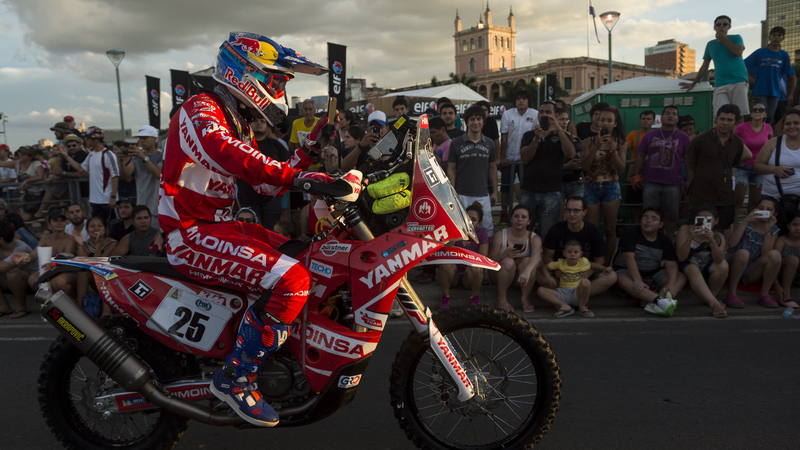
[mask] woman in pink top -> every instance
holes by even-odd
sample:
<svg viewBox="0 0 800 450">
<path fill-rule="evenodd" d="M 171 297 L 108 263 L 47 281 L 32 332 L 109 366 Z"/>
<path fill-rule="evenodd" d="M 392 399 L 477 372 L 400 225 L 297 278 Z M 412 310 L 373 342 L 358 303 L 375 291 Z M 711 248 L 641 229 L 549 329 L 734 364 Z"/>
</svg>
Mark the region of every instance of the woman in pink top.
<svg viewBox="0 0 800 450">
<path fill-rule="evenodd" d="M 758 154 L 761 149 L 774 134 L 770 124 L 764 122 L 766 115 L 766 106 L 757 102 L 751 109 L 750 120 L 735 127 L 735 134 L 742 138 L 746 147 L 752 152 L 753 157 L 734 169 L 735 180 L 736 184 L 735 189 L 736 213 L 737 217 L 744 199 L 748 184 L 750 189 L 749 201 L 747 213 L 753 210 L 761 198 L 763 176 L 754 170 L 753 165 Z"/>
</svg>

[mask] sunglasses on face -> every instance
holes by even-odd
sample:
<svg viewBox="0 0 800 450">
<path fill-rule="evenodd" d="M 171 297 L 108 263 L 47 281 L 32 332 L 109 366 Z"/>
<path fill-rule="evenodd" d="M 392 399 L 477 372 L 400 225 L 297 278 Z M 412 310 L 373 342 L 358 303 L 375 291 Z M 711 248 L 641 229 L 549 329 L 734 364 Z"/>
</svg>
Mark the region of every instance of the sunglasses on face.
<svg viewBox="0 0 800 450">
<path fill-rule="evenodd" d="M 729 24 L 729 22 L 717 22 L 716 24 L 715 22 L 715 26 L 721 27 L 728 26 Z"/>
<path fill-rule="evenodd" d="M 766 108 L 752 108 L 751 111 L 754 112 L 758 113 L 765 112 L 766 110 Z"/>
<path fill-rule="evenodd" d="M 244 223 L 255 223 L 255 220 L 250 218 L 239 218 L 241 219 L 237 219 L 237 221 Z"/>
<path fill-rule="evenodd" d="M 76 144 L 69 144 L 65 146 L 68 148 L 76 148 L 79 146 Z"/>
</svg>

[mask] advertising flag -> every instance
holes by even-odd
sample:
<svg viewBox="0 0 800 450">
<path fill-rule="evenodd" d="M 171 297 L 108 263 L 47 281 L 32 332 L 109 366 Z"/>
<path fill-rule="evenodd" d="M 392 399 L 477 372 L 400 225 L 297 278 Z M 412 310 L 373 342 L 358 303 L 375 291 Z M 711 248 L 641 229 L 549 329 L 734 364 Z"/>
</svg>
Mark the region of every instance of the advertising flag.
<svg viewBox="0 0 800 450">
<path fill-rule="evenodd" d="M 595 32 L 598 43 L 600 43 L 599 36 L 597 31 L 596 22 L 596 15 L 592 0 L 589 0 L 589 14 L 592 16 L 594 25 Z"/>
<path fill-rule="evenodd" d="M 328 60 L 329 70 L 328 74 L 329 80 L 329 97 L 335 97 L 337 100 L 337 106 L 339 110 L 343 110 L 346 98 L 345 92 L 346 70 L 346 46 L 330 43 L 328 43 Z"/>
<path fill-rule="evenodd" d="M 149 125 L 155 127 L 156 129 L 160 129 L 160 79 L 146 75 L 146 94 L 148 107 Z"/>
<path fill-rule="evenodd" d="M 177 109 L 188 97 L 191 84 L 190 74 L 186 71 L 177 70 L 171 69 L 172 103 L 172 108 L 170 116 L 171 117 Z"/>
</svg>

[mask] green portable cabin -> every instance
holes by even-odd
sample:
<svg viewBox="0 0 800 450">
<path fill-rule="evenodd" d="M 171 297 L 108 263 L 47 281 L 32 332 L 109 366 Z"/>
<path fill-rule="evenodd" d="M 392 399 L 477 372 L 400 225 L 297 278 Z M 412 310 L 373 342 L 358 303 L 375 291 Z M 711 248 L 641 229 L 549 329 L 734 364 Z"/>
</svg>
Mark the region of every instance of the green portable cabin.
<svg viewBox="0 0 800 450">
<path fill-rule="evenodd" d="M 620 81 L 605 85 L 591 92 L 583 94 L 572 102 L 574 122 L 591 121 L 589 114 L 591 107 L 600 102 L 605 102 L 619 109 L 626 133 L 639 129 L 638 119 L 641 112 L 652 109 L 656 114 L 656 127 L 660 127 L 660 115 L 664 107 L 670 105 L 677 106 L 681 115 L 690 114 L 695 120 L 695 129 L 699 132 L 708 131 L 713 125 L 713 87 L 707 82 L 699 83 L 689 93 L 682 89 L 679 84 L 682 80 L 668 78 L 644 76 Z"/>
</svg>

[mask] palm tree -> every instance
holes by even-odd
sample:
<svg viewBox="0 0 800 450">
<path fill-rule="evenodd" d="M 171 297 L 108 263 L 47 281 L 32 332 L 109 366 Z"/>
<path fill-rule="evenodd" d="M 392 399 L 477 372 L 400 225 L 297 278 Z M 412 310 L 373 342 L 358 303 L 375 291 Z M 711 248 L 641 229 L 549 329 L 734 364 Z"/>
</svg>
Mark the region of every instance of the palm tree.
<svg viewBox="0 0 800 450">
<path fill-rule="evenodd" d="M 465 73 L 460 76 L 452 72 L 449 75 L 451 82 L 455 84 L 461 83 L 467 86 L 471 86 L 473 84 L 477 81 L 477 77 L 473 76 L 467 76 Z"/>
<path fill-rule="evenodd" d="M 531 84 L 521 79 L 514 81 L 508 81 L 501 83 L 503 95 L 497 98 L 495 101 L 500 102 L 514 104 L 515 100 L 515 94 L 520 90 L 525 88 L 533 98 L 531 100 L 531 104 L 535 101 L 535 97 L 537 88 L 537 84 Z"/>
</svg>

